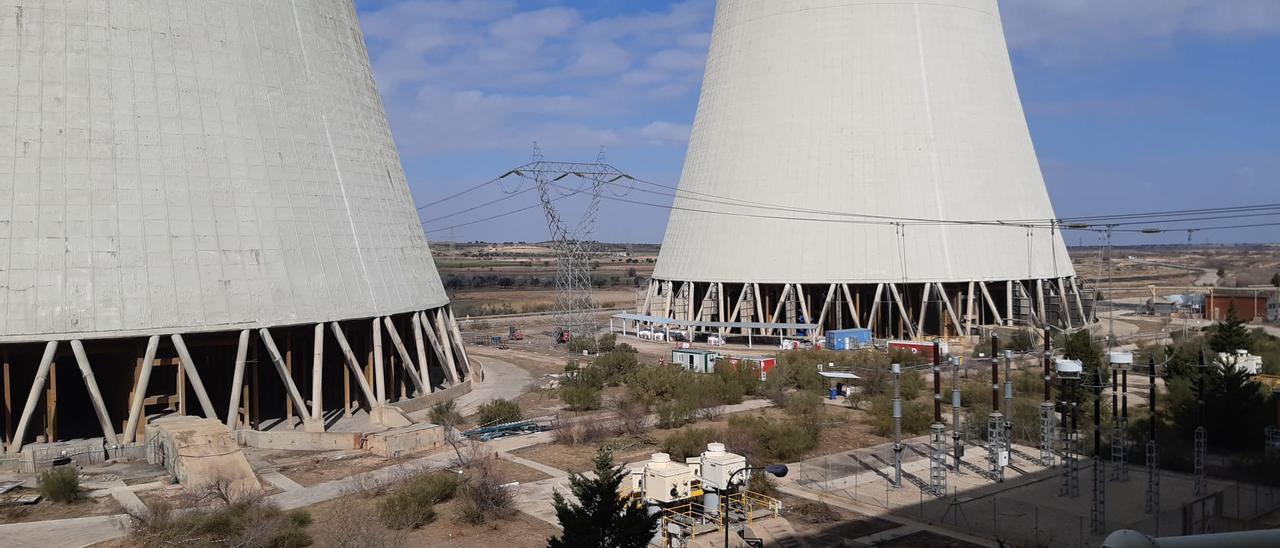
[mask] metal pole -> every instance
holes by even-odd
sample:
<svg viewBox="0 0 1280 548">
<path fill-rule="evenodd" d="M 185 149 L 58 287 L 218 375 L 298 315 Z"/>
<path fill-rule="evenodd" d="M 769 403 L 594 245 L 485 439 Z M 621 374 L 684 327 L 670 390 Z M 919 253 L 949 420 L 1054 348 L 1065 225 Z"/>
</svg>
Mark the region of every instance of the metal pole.
<svg viewBox="0 0 1280 548">
<path fill-rule="evenodd" d="M 953 357 L 952 361 L 953 369 L 953 382 L 952 399 L 953 421 L 953 443 L 954 471 L 958 474 L 963 474 L 963 469 L 961 463 L 963 451 L 963 444 L 961 438 L 961 392 L 958 381 L 959 377 L 958 374 L 960 366 L 959 357 Z"/>
<path fill-rule="evenodd" d="M 1004 434 L 1005 450 L 1010 461 L 1012 461 L 1013 452 L 1012 451 L 1013 408 L 1014 388 L 1011 373 L 1011 365 L 1013 358 L 1013 350 L 1005 350 L 1004 355 L 1004 371 L 1005 379 L 1004 383 L 1005 395 L 1005 411 Z"/>
<path fill-rule="evenodd" d="M 901 365 L 896 363 L 891 365 L 891 372 L 894 378 L 893 418 L 894 428 L 894 458 L 895 476 L 893 484 L 895 488 L 901 487 L 901 464 L 903 447 L 901 443 L 901 430 L 902 408 L 900 389 L 901 371 Z"/>
</svg>

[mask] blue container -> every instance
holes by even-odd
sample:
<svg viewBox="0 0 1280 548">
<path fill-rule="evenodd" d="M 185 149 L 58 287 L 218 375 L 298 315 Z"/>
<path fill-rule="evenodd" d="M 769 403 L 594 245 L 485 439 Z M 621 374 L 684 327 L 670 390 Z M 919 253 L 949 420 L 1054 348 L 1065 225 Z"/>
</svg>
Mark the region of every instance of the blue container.
<svg viewBox="0 0 1280 548">
<path fill-rule="evenodd" d="M 830 388 L 829 391 L 829 399 L 833 401 L 837 399 L 838 392 L 836 388 Z"/>
<path fill-rule="evenodd" d="M 830 331 L 826 333 L 826 341 L 828 349 L 840 351 L 858 349 L 872 344 L 872 334 L 870 329 L 847 329 Z"/>
</svg>

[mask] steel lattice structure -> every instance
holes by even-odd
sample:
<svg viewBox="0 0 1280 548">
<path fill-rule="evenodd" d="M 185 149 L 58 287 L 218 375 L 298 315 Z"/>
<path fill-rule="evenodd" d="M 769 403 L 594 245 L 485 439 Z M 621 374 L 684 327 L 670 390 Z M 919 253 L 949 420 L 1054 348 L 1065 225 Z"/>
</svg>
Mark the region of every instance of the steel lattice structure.
<svg viewBox="0 0 1280 548">
<path fill-rule="evenodd" d="M 535 148 L 534 161 L 511 170 L 503 178 L 514 175 L 520 178 L 522 183 L 514 188 L 503 188 L 510 194 L 522 192 L 523 180 L 530 182 L 537 191 L 546 217 L 552 243 L 557 255 L 556 320 L 559 326 L 577 336 L 593 336 L 596 330 L 594 318 L 595 306 L 592 297 L 592 257 L 594 253 L 594 242 L 590 237 L 597 223 L 600 204 L 606 187 L 622 188 L 614 184 L 623 179 L 631 180 L 630 176 L 605 162 L 605 152 L 601 151 L 595 163 L 553 162 L 544 160 L 540 151 Z M 577 222 L 571 225 L 556 204 L 559 200 L 582 194 L 588 195 L 588 205 Z M 560 183 L 567 180 L 573 183 Z"/>
</svg>

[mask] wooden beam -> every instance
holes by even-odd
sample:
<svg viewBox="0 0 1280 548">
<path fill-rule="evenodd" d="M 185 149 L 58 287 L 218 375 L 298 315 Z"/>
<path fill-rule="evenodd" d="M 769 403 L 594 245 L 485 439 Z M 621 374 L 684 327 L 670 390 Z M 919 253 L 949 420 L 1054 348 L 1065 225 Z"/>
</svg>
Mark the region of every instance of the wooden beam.
<svg viewBox="0 0 1280 548">
<path fill-rule="evenodd" d="M 969 335 L 973 328 L 975 321 L 975 302 L 976 282 L 970 281 L 968 284 L 968 289 L 966 295 L 967 301 L 966 306 L 965 323 L 966 329 L 963 335 Z"/>
<path fill-rule="evenodd" d="M 453 377 L 454 374 L 449 365 L 449 360 L 439 339 L 432 327 L 432 322 L 428 317 L 426 312 L 418 312 L 421 319 L 421 327 L 429 342 L 431 348 L 436 355 L 442 370 L 444 370 L 446 377 L 445 381 L 451 384 L 458 382 Z"/>
<path fill-rule="evenodd" d="M 216 419 L 216 413 L 207 393 L 194 363 L 181 334 L 172 334 L 171 339 L 176 348 L 182 365 L 200 404 L 206 418 Z"/>
<path fill-rule="evenodd" d="M 417 373 L 415 362 L 411 359 L 407 350 L 390 316 L 384 318 L 384 324 L 403 365 L 404 370 L 408 373 L 410 379 L 414 384 L 420 396 L 428 392 L 422 380 Z"/>
<path fill-rule="evenodd" d="M 931 283 L 925 281 L 924 285 L 920 307 L 920 312 L 918 320 L 918 325 L 915 331 L 916 334 L 924 333 L 924 324 L 926 319 L 928 307 L 928 302 L 932 287 Z"/>
<path fill-rule="evenodd" d="M 874 329 L 877 322 L 881 298 L 886 284 L 882 283 L 878 284 L 873 298 L 873 302 L 871 307 L 867 324 L 867 328 L 872 330 L 874 335 Z"/>
<path fill-rule="evenodd" d="M 831 304 L 836 294 L 837 284 L 830 284 L 817 322 L 819 333 L 825 333 L 824 325 L 827 314 Z"/>
<path fill-rule="evenodd" d="M 993 299 L 985 282 L 979 282 L 979 288 L 987 304 L 995 318 L 996 325 L 1002 325 L 1004 324 L 999 307 L 997 307 Z"/>
<path fill-rule="evenodd" d="M 268 328 L 260 328 L 259 335 L 266 347 L 270 357 L 282 381 L 285 385 L 287 395 L 299 415 L 305 422 L 312 419 L 308 408 L 290 374 L 286 363 L 275 343 Z"/>
<path fill-rule="evenodd" d="M 239 426 L 238 422 L 244 383 L 244 377 L 249 348 L 251 332 L 247 330 L 242 330 L 239 335 L 234 367 L 227 417 L 225 422 L 228 428 L 234 430 Z"/>
<path fill-rule="evenodd" d="M 451 381 L 455 384 L 462 382 L 463 378 L 457 366 L 452 348 L 451 339 L 449 332 L 445 323 L 445 316 L 442 309 L 436 309 L 435 322 L 439 337 L 439 341 L 443 343 L 443 350 L 447 359 L 446 367 L 445 368 Z"/>
<path fill-rule="evenodd" d="M 100 391 L 82 342 L 78 340 L 72 340 L 70 344 L 79 369 L 88 392 L 93 407 L 107 444 L 113 446 L 120 443 Z"/>
<path fill-rule="evenodd" d="M 915 339 L 914 326 L 909 322 L 910 317 L 906 309 L 900 294 L 894 283 L 889 283 L 888 286 L 890 290 L 890 293 L 896 304 L 900 314 L 900 324 L 904 319 L 908 330 L 908 335 L 911 339 Z"/>
<path fill-rule="evenodd" d="M 482 367 L 476 366 L 474 370 L 467 354 L 464 340 L 457 325 L 456 319 L 451 308 L 447 306 L 443 309 L 447 315 L 447 324 L 452 335 L 456 343 L 456 352 L 462 365 L 466 370 L 469 376 L 474 381 L 483 381 L 484 376 Z"/>
<path fill-rule="evenodd" d="M 355 356 L 340 326 L 337 322 L 330 322 L 331 331 L 334 335 L 344 356 L 344 360 L 350 372 L 356 379 L 361 392 L 364 396 L 367 404 L 372 408 L 377 406 L 375 395 L 365 379 L 360 365 Z M 344 406 L 349 406 L 350 402 L 344 402 Z"/>
<path fill-rule="evenodd" d="M 852 316 L 855 328 L 861 328 L 862 324 L 860 316 L 860 313 L 847 283 L 839 284 L 842 292 L 847 302 L 847 306 Z"/>
<path fill-rule="evenodd" d="M 941 283 L 935 282 L 936 293 L 942 300 L 945 304 L 946 312 L 949 314 L 954 326 L 957 330 L 958 333 L 963 333 L 964 329 L 960 320 L 955 311 L 954 307 L 948 298 L 945 289 Z"/>
<path fill-rule="evenodd" d="M 419 371 L 421 379 L 426 385 L 427 394 L 431 392 L 433 387 L 429 375 L 429 367 L 422 330 L 422 325 L 421 318 L 418 312 L 411 313 L 411 326 L 415 341 L 415 349 L 417 354 Z"/>
<path fill-rule="evenodd" d="M 45 387 L 59 343 L 55 341 L 49 341 L 46 346 L 25 403 L 23 411 L 18 423 L 17 429 L 8 447 L 8 453 L 17 454 L 24 444 L 24 440 L 31 418 L 40 399 L 40 395 Z"/>
</svg>

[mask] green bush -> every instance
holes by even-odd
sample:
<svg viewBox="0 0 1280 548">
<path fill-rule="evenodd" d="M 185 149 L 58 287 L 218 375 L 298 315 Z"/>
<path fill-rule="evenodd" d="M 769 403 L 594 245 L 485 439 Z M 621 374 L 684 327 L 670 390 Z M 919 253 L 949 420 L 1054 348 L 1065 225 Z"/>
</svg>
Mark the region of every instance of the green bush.
<svg viewBox="0 0 1280 548">
<path fill-rule="evenodd" d="M 601 404 L 601 389 L 584 382 L 565 382 L 560 388 L 560 398 L 573 411 L 583 411 L 599 409 Z"/>
<path fill-rule="evenodd" d="M 651 404 L 675 398 L 677 387 L 686 382 L 691 374 L 678 366 L 670 365 L 655 367 L 645 367 L 634 372 L 628 379 L 628 387 L 634 397 Z"/>
<path fill-rule="evenodd" d="M 672 432 L 661 444 L 662 451 L 671 455 L 673 461 L 680 462 L 689 457 L 700 455 L 705 449 L 708 443 L 715 441 L 719 432 L 712 429 L 704 428 L 685 428 Z"/>
<path fill-rule="evenodd" d="M 78 471 L 74 467 L 66 466 L 60 466 L 41 473 L 38 478 L 38 490 L 43 497 L 56 502 L 67 503 L 76 502 L 80 497 L 80 487 Z"/>
<path fill-rule="evenodd" d="M 419 528 L 435 519 L 436 515 L 434 508 L 435 504 L 452 499 L 458 491 L 459 481 L 455 475 L 448 473 L 434 473 L 416 477 L 378 503 L 379 518 L 383 525 L 390 529 L 401 530 Z"/>
<path fill-rule="evenodd" d="M 600 354 L 591 366 L 597 379 L 603 384 L 616 385 L 625 378 L 639 369 L 639 363 L 636 354 L 618 351 L 611 351 Z"/>
<path fill-rule="evenodd" d="M 597 347 L 600 352 L 610 352 L 615 349 L 617 338 L 616 334 L 610 333 L 599 336 L 596 343 Z"/>
<path fill-rule="evenodd" d="M 567 346 L 568 351 L 577 354 L 584 352 L 593 352 L 596 348 L 596 342 L 594 338 L 585 336 L 572 337 Z"/>
<path fill-rule="evenodd" d="M 637 349 L 631 345 L 627 343 L 623 342 L 624 343 L 617 343 L 614 348 L 614 351 L 623 352 L 634 353 L 638 353 Z"/>
<path fill-rule="evenodd" d="M 922 375 L 915 371 L 903 371 L 901 378 L 901 396 L 905 401 L 914 400 L 919 397 L 926 387 L 926 382 Z"/>
<path fill-rule="evenodd" d="M 457 410 L 454 400 L 449 400 L 433 405 L 429 413 L 429 419 L 433 424 L 442 425 L 455 425 L 463 421 L 460 414 Z"/>
<path fill-rule="evenodd" d="M 489 425 L 513 422 L 521 420 L 523 416 L 519 405 L 514 402 L 503 399 L 498 399 L 482 405 L 479 409 L 477 422 L 481 425 Z"/>
<path fill-rule="evenodd" d="M 777 421 L 758 416 L 733 416 L 729 422 L 729 431 L 747 432 L 753 438 L 752 442 L 759 454 L 754 456 L 767 460 L 780 461 L 790 461 L 817 447 L 821 428 L 819 422 L 796 419 Z"/>
<path fill-rule="evenodd" d="M 667 429 L 679 427 L 691 421 L 698 408 L 696 404 L 690 401 L 686 398 L 662 401 L 655 405 L 655 410 L 658 420 L 657 427 Z"/>
<path fill-rule="evenodd" d="M 797 392 L 787 399 L 785 410 L 787 414 L 795 418 L 814 419 L 821 413 L 823 404 L 819 395 L 812 392 Z"/>
<path fill-rule="evenodd" d="M 927 432 L 933 420 L 931 405 L 918 401 L 902 401 L 902 431 L 904 435 L 917 435 Z M 879 396 L 871 399 L 872 406 L 871 415 L 876 435 L 888 437 L 893 435 L 892 398 L 887 396 Z M 985 429 L 985 418 L 982 422 Z"/>
</svg>

